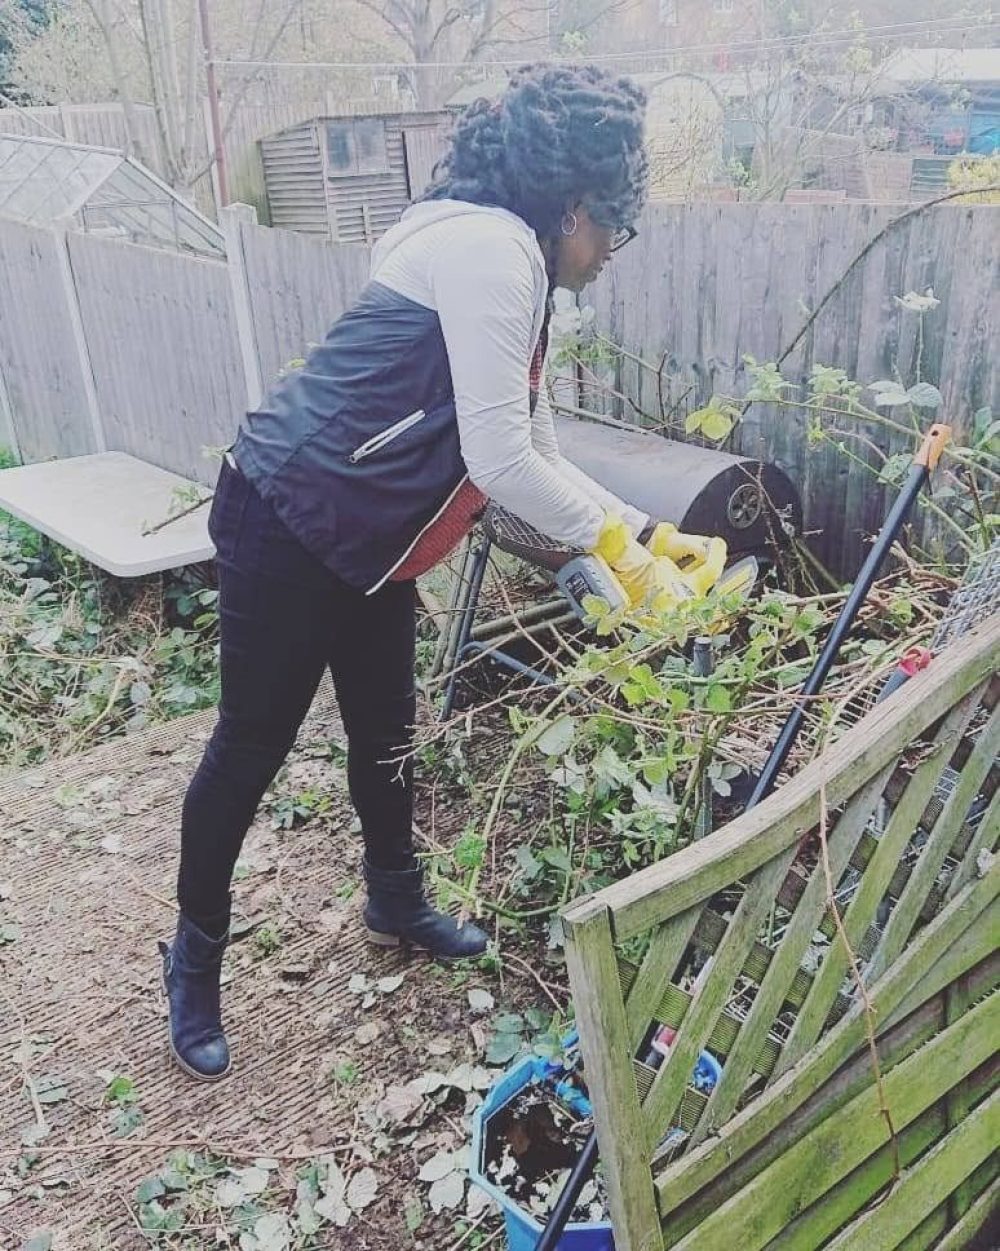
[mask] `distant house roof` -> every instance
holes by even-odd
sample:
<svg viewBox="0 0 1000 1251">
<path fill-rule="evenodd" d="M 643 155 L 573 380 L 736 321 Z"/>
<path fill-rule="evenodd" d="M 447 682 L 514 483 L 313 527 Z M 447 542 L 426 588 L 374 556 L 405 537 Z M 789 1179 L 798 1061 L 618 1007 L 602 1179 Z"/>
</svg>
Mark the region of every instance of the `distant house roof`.
<svg viewBox="0 0 1000 1251">
<path fill-rule="evenodd" d="M 3 118 L 0 113 L 0 215 L 38 225 L 73 224 L 85 232 L 123 238 L 143 244 L 211 256 L 225 256 L 225 246 L 221 231 L 147 168 L 118 150 L 77 144 L 61 140 L 2 133 Z"/>
<path fill-rule="evenodd" d="M 979 83 L 1000 83 L 1000 48 L 945 49 L 941 48 L 913 48 L 896 50 L 881 67 L 880 78 L 885 82 L 908 86 L 936 83 L 953 85 Z"/>
</svg>

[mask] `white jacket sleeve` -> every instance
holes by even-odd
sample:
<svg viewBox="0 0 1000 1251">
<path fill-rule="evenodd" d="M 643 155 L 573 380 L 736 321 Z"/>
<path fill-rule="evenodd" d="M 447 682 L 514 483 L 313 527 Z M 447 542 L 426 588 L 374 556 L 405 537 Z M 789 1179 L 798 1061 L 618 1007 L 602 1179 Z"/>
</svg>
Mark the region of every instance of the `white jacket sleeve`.
<svg viewBox="0 0 1000 1251">
<path fill-rule="evenodd" d="M 529 364 L 533 349 L 534 277 L 531 258 L 518 240 L 498 234 L 490 240 L 471 234 L 437 250 L 430 270 L 434 299 L 448 354 L 454 390 L 461 450 L 472 482 L 497 503 L 554 540 L 590 551 L 595 547 L 606 514 L 600 503 L 559 471 L 533 444 L 529 399 Z"/>
<path fill-rule="evenodd" d="M 621 517 L 634 536 L 638 536 L 650 521 L 648 514 L 621 500 L 560 453 L 543 367 L 543 378 L 532 420 L 532 441 L 535 447 L 563 477 L 598 503 L 605 511 Z"/>
</svg>

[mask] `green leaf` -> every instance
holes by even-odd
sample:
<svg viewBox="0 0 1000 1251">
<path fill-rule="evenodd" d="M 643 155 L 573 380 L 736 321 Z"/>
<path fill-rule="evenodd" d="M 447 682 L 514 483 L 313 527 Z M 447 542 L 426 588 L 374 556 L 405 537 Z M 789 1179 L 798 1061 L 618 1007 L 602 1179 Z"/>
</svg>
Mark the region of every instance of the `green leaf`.
<svg viewBox="0 0 1000 1251">
<path fill-rule="evenodd" d="M 565 755 L 571 747 L 575 736 L 575 727 L 573 718 L 568 715 L 563 715 L 558 718 L 545 729 L 535 741 L 535 745 L 541 753 L 549 757 L 559 757 Z"/>
<path fill-rule="evenodd" d="M 126 1075 L 117 1075 L 108 1084 L 105 1091 L 106 1102 L 123 1104 L 135 1101 L 139 1098 L 134 1081 Z"/>
<path fill-rule="evenodd" d="M 404 1217 L 408 1232 L 412 1235 L 419 1229 L 424 1220 L 425 1214 L 423 1206 L 418 1196 L 411 1194 L 407 1198 L 404 1204 Z"/>
<path fill-rule="evenodd" d="M 136 1191 L 136 1199 L 139 1204 L 146 1204 L 166 1193 L 166 1188 L 159 1176 L 152 1176 L 141 1182 Z"/>
<path fill-rule="evenodd" d="M 35 1081 L 35 1091 L 39 1102 L 43 1104 L 55 1104 L 68 1099 L 68 1088 L 63 1079 L 59 1077 L 50 1075 L 41 1077 Z"/>
<path fill-rule="evenodd" d="M 521 1049 L 522 1041 L 520 1034 L 510 1033 L 497 1033 L 488 1045 L 485 1055 L 486 1062 L 495 1065 L 505 1064 L 515 1057 Z"/>
<path fill-rule="evenodd" d="M 534 880 L 542 870 L 542 864 L 527 844 L 522 844 L 515 850 L 515 860 L 520 871 L 520 875 L 524 880 L 529 882 Z"/>
<path fill-rule="evenodd" d="M 938 388 L 927 382 L 920 382 L 907 389 L 906 396 L 908 401 L 916 407 L 922 408 L 937 409 L 943 402 L 943 397 Z"/>
<path fill-rule="evenodd" d="M 296 1215 L 299 1231 L 303 1235 L 310 1236 L 319 1232 L 322 1223 L 314 1208 L 313 1203 L 308 1200 L 301 1200 L 296 1211 Z"/>
<path fill-rule="evenodd" d="M 909 398 L 906 391 L 901 388 L 895 391 L 889 391 L 883 392 L 875 396 L 874 403 L 875 407 L 894 407 L 903 405 L 909 402 Z"/>
<path fill-rule="evenodd" d="M 718 683 L 713 683 L 708 687 L 705 697 L 705 707 L 710 711 L 716 713 L 725 713 L 731 710 L 731 698 L 728 688 Z"/>
<path fill-rule="evenodd" d="M 885 461 L 878 475 L 880 481 L 894 484 L 902 480 L 908 471 L 912 463 L 912 456 L 907 453 L 898 453 L 891 456 Z"/>
<path fill-rule="evenodd" d="M 572 870 L 572 862 L 565 849 L 557 847 L 548 847 L 539 852 L 539 858 L 553 867 L 569 874 Z"/>
<path fill-rule="evenodd" d="M 701 432 L 706 438 L 717 441 L 721 440 L 727 437 L 733 428 L 734 423 L 732 417 L 726 412 L 718 410 L 708 410 L 701 424 Z"/>
<path fill-rule="evenodd" d="M 525 1018 L 519 1014 L 511 1013 L 500 1013 L 493 1019 L 492 1024 L 495 1031 L 501 1033 L 521 1033 L 525 1027 Z"/>
<path fill-rule="evenodd" d="M 260 1251 L 287 1251 L 291 1244 L 292 1232 L 287 1217 L 282 1213 L 268 1213 L 259 1218 L 254 1225 L 253 1233 L 258 1242 Z"/>
<path fill-rule="evenodd" d="M 113 1136 L 120 1138 L 126 1137 L 144 1123 L 144 1113 L 136 1106 L 129 1106 L 125 1105 L 115 1109 L 110 1115 Z"/>
<path fill-rule="evenodd" d="M 685 432 L 689 434 L 694 433 L 700 429 L 701 425 L 706 409 L 699 409 L 693 411 L 687 415 L 684 425 Z"/>
</svg>

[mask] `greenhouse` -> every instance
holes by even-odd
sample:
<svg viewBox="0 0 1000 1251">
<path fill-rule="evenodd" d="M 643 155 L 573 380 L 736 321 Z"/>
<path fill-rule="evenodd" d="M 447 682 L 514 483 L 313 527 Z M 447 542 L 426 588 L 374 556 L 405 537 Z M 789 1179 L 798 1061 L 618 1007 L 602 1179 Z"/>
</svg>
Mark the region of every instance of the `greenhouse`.
<svg viewBox="0 0 1000 1251">
<path fill-rule="evenodd" d="M 153 173 L 120 151 L 70 143 L 62 140 L 0 133 L 0 215 L 36 225 L 70 225 L 83 231 L 165 249 L 220 258 L 225 254 L 223 238 L 217 226 L 196 210 Z"/>
</svg>

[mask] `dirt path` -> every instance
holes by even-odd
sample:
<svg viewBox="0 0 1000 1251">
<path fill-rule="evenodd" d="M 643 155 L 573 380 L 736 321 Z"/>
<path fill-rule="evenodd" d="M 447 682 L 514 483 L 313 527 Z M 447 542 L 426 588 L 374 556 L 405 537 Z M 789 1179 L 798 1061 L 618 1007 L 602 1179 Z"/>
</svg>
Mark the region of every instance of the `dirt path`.
<svg viewBox="0 0 1000 1251">
<path fill-rule="evenodd" d="M 404 1108 L 378 1108 L 386 1089 L 433 1069 L 445 1073 L 475 1059 L 484 1036 L 469 1008 L 468 990 L 489 980 L 370 948 L 361 940 L 358 841 L 342 785 L 330 791 L 329 809 L 300 828 L 276 831 L 267 813 L 254 826 L 237 873 L 237 912 L 248 932 L 227 954 L 224 1009 L 236 1062 L 234 1075 L 216 1086 L 194 1084 L 169 1063 L 155 942 L 170 934 L 180 802 L 214 716 L 200 714 L 0 782 L 0 1250 L 96 1251 L 142 1247 L 339 1248 L 449 1248 L 463 1238 L 467 1199 L 434 1215 L 417 1172 L 426 1159 L 465 1145 L 464 1117 L 485 1077 L 464 1067 L 458 1079 Z M 346 1178 L 370 1167 L 378 1183 L 376 1199 L 307 1238 L 294 1220 L 297 1173 L 334 1150 Z M 144 1179 L 164 1175 L 174 1148 L 211 1153 L 212 1165 L 188 1162 L 187 1188 L 204 1196 L 186 1210 L 180 1230 L 142 1234 L 139 1222 L 151 1220 L 136 1194 Z M 317 758 L 340 728 L 328 705 L 313 710 L 289 768 L 296 788 L 330 781 L 331 761 Z M 227 1166 L 248 1167 L 263 1156 L 267 1189 L 243 1210 L 224 1209 L 216 1190 Z M 241 1235 L 257 1212 L 284 1215 L 293 1236 L 267 1240 Z M 494 1240 L 495 1217 L 472 1207 L 477 1227 L 460 1242 L 463 1249 Z M 108 1103 L 108 1082 L 126 1077 L 119 1099 Z M 177 1195 L 168 1187 L 157 1206 L 169 1214 Z"/>
</svg>

